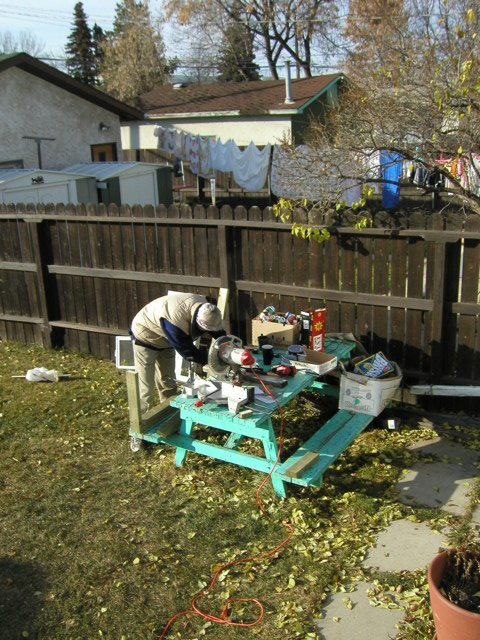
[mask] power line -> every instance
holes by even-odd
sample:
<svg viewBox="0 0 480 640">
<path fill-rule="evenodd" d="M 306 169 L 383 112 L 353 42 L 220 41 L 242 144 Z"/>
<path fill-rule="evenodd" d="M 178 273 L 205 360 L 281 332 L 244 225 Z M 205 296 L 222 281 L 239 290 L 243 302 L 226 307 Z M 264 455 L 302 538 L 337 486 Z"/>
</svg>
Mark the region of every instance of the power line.
<svg viewBox="0 0 480 640">
<path fill-rule="evenodd" d="M 64 26 L 67 24 L 72 24 L 74 20 L 74 11 L 69 12 L 36 8 L 0 3 L 0 16 L 5 16 L 12 19 L 24 21 L 26 19 L 33 22 L 48 24 L 55 26 Z M 109 23 L 113 23 L 113 15 L 108 15 L 92 14 L 88 16 L 89 20 L 99 21 L 101 20 Z"/>
<path fill-rule="evenodd" d="M 67 11 L 39 8 L 37 7 L 33 8 L 15 4 L 11 4 L 0 2 L 0 12 L 4 13 L 23 15 L 27 15 L 32 12 L 37 15 L 63 20 L 71 20 L 74 14 L 73 8 L 71 11 Z M 104 14 L 96 13 L 94 14 L 89 14 L 89 17 L 97 19 L 102 19 L 106 21 L 112 21 L 112 14 Z"/>
</svg>

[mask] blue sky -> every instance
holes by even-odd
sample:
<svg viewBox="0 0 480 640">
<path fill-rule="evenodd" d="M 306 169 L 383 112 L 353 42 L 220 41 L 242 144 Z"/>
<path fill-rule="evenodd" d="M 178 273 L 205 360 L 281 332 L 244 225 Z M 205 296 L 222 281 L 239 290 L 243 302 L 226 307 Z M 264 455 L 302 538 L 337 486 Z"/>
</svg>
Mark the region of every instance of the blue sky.
<svg viewBox="0 0 480 640">
<path fill-rule="evenodd" d="M 0 33 L 8 31 L 16 38 L 21 31 L 27 31 L 34 35 L 37 41 L 44 43 L 44 50 L 59 56 L 63 56 L 63 49 L 73 25 L 74 7 L 77 0 L 48 0 L 43 3 L 39 0 L 19 0 L 18 5 L 12 0 L 0 0 Z M 83 0 L 83 6 L 91 28 L 95 22 L 105 30 L 112 27 L 115 14 L 115 8 L 118 0 Z M 151 15 L 155 18 L 162 3 L 158 0 L 151 0 L 150 7 Z"/>
</svg>

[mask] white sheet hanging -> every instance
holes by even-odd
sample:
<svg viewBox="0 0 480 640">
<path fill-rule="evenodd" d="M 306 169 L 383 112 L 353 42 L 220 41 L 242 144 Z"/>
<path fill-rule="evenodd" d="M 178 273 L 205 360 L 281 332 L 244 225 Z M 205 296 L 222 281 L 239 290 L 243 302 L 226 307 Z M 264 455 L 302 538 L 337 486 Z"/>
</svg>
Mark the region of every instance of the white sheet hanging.
<svg viewBox="0 0 480 640">
<path fill-rule="evenodd" d="M 271 145 L 268 144 L 260 151 L 252 141 L 245 150 L 241 151 L 238 147 L 235 142 L 232 142 L 232 153 L 233 173 L 235 181 L 243 188 L 248 191 L 258 191 L 263 188 L 266 181 L 269 167 Z"/>
<path fill-rule="evenodd" d="M 212 169 L 227 173 L 233 171 L 232 150 L 232 141 L 230 138 L 226 143 L 222 143 L 221 139 L 213 140 L 213 138 L 209 138 L 209 143 L 211 163 Z"/>
<path fill-rule="evenodd" d="M 351 206 L 353 202 L 358 201 L 361 197 L 361 186 L 356 180 L 339 176 L 334 163 L 331 168 L 319 154 L 314 153 L 306 146 L 300 145 L 292 152 L 279 146 L 274 146 L 271 175 L 271 191 L 277 196 L 297 200 L 305 198 L 311 201 L 331 200 L 336 201 L 345 200 L 347 206 Z M 342 174 L 347 175 L 356 175 L 358 168 L 354 160 L 351 158 L 346 161 L 342 161 Z M 318 176 L 322 176 L 321 182 Z"/>
</svg>

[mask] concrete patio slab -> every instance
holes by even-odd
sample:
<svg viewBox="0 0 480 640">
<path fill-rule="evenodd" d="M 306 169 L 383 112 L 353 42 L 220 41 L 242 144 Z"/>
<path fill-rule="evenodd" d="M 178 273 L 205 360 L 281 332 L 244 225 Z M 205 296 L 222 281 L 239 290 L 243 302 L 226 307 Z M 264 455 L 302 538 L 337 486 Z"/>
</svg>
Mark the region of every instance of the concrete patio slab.
<svg viewBox="0 0 480 640">
<path fill-rule="evenodd" d="M 367 591 L 375 586 L 370 583 L 359 583 L 352 593 L 337 593 L 327 600 L 322 611 L 324 618 L 315 620 L 315 626 L 321 640 L 386 640 L 390 638 L 395 638 L 398 632 L 396 626 L 403 617 L 404 609 L 385 609 L 378 607 L 373 607 L 369 602 Z"/>
<path fill-rule="evenodd" d="M 427 506 L 460 516 L 464 515 L 470 506 L 470 493 L 479 474 L 478 466 L 480 455 L 474 451 L 444 438 L 438 438 L 420 441 L 409 449 L 429 457 L 414 464 L 404 475 L 396 486 L 400 500 L 407 504 Z M 397 624 L 403 619 L 404 609 L 387 609 L 371 605 L 366 591 L 375 585 L 367 582 L 358 584 L 352 593 L 334 593 L 324 604 L 322 611 L 324 618 L 314 620 L 318 636 L 323 640 L 387 640 L 396 638 L 398 633 Z M 366 554 L 363 565 L 382 572 L 425 569 L 440 547 L 448 547 L 448 528 L 443 529 L 440 533 L 430 529 L 426 522 L 417 523 L 404 519 L 393 522 L 379 534 L 375 544 Z M 472 527 L 480 535 L 480 505 L 473 510 Z M 398 605 L 403 602 L 397 598 Z"/>
<path fill-rule="evenodd" d="M 414 464 L 397 485 L 400 497 L 404 503 L 428 506 L 434 508 L 439 508 L 455 515 L 463 515 L 468 504 L 473 482 L 478 474 L 478 469 L 474 463 L 480 460 L 479 453 L 466 448 L 459 444 L 438 437 L 427 441 L 420 441 L 409 449 L 434 458 L 434 462 L 424 462 L 420 461 Z"/>
<path fill-rule="evenodd" d="M 412 571 L 426 567 L 437 552 L 440 546 L 447 546 L 447 541 L 444 536 L 431 529 L 424 523 L 417 523 L 403 519 L 392 522 L 385 530 L 381 532 L 374 547 L 367 552 L 362 565 L 375 568 L 382 572 L 387 571 L 399 571 L 403 570 Z"/>
</svg>

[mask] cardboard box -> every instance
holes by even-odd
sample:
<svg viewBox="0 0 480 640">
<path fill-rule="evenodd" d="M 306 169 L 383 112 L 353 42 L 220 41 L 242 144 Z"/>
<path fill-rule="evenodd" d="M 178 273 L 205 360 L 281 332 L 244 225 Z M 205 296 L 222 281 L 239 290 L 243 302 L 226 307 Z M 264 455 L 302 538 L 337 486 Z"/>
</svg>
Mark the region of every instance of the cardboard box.
<svg viewBox="0 0 480 640">
<path fill-rule="evenodd" d="M 342 363 L 340 363 L 340 386 L 339 409 L 344 409 L 356 413 L 363 413 L 374 416 L 378 416 L 386 407 L 400 385 L 402 380 L 402 374 L 397 364 L 392 361 L 395 371 L 395 375 L 391 377 L 380 379 L 374 379 L 361 375 L 346 371 Z"/>
<path fill-rule="evenodd" d="M 319 375 L 324 375 L 330 371 L 336 369 L 337 365 L 337 357 L 334 355 L 328 354 L 322 351 L 316 351 L 308 349 L 305 349 L 305 360 L 288 359 L 288 354 L 284 357 L 289 360 L 290 364 L 294 366 L 299 370 L 309 370 Z"/>
<path fill-rule="evenodd" d="M 326 310 L 324 307 L 319 309 L 309 309 L 300 313 L 301 329 L 301 343 L 306 347 L 314 351 L 324 351 L 325 322 Z"/>
<path fill-rule="evenodd" d="M 293 344 L 298 344 L 300 335 L 300 323 L 292 325 L 273 322 L 264 322 L 258 318 L 252 320 L 252 345 L 258 345 L 258 337 L 261 335 L 268 337 L 274 346 L 287 346 Z"/>
</svg>

